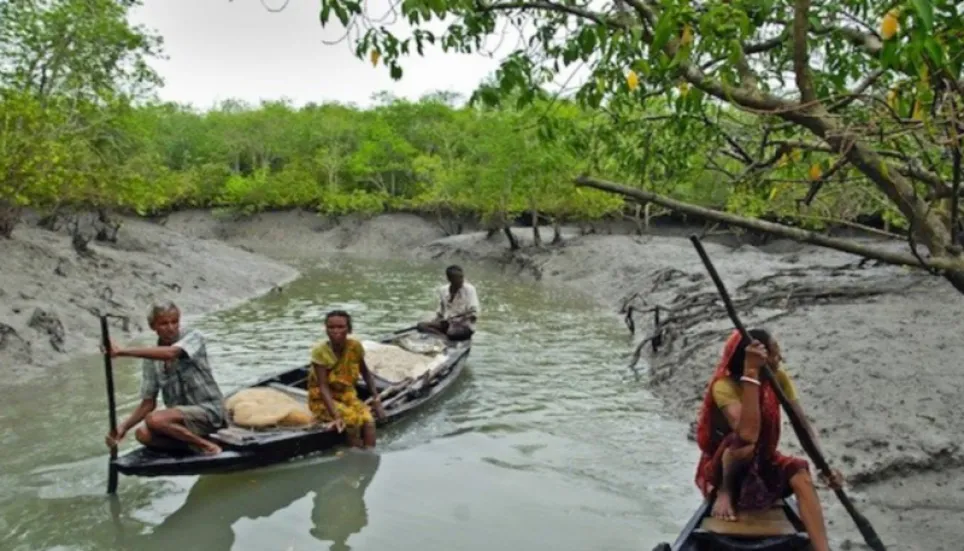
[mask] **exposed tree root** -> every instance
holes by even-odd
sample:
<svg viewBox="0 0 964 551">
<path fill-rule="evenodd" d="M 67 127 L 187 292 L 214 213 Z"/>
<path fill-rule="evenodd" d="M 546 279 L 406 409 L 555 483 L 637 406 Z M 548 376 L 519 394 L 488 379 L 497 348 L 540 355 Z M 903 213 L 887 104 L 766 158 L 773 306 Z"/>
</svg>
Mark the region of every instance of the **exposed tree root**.
<svg viewBox="0 0 964 551">
<path fill-rule="evenodd" d="M 964 456 L 961 455 L 958 447 L 954 446 L 930 454 L 924 458 L 907 459 L 903 458 L 890 461 L 883 465 L 864 471 L 850 474 L 847 479 L 849 485 L 856 488 L 877 483 L 897 477 L 905 477 L 914 473 L 943 471 L 964 466 Z"/>
<path fill-rule="evenodd" d="M 639 361 L 644 347 L 649 343 L 654 353 L 668 354 L 678 347 L 680 355 L 676 363 L 682 362 L 708 341 L 719 337 L 720 330 L 707 330 L 694 334 L 688 333 L 693 327 L 727 318 L 727 314 L 715 289 L 703 290 L 704 274 L 688 274 L 673 267 L 656 272 L 647 292 L 633 294 L 625 299 L 621 310 L 631 334 L 635 334 L 636 325 L 635 314 L 654 314 L 652 329 L 637 345 L 629 367 L 638 376 L 636 365 Z M 825 279 L 841 276 L 860 268 L 860 262 L 836 267 L 814 267 L 783 270 L 748 281 L 735 289 L 733 302 L 737 311 L 745 314 L 759 308 L 775 309 L 780 311 L 766 318 L 768 322 L 791 313 L 798 307 L 814 304 L 847 303 L 875 296 L 906 291 L 918 283 L 869 282 L 862 284 L 836 284 L 793 281 L 809 276 L 821 276 Z M 669 283 L 676 284 L 675 297 L 669 304 L 648 304 L 644 297 L 652 295 Z M 656 384 L 673 373 L 651 374 Z M 680 286 L 678 282 L 684 278 L 695 285 Z"/>
</svg>

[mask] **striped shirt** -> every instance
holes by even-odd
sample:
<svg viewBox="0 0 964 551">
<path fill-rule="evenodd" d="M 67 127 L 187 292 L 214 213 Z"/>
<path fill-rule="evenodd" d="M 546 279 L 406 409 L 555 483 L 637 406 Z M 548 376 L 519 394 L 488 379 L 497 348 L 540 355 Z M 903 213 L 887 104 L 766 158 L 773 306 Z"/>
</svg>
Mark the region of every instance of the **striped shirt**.
<svg viewBox="0 0 964 551">
<path fill-rule="evenodd" d="M 172 345 L 179 348 L 185 352 L 177 359 L 169 361 L 143 359 L 142 366 L 141 399 L 155 399 L 160 392 L 166 407 L 187 406 L 200 406 L 208 412 L 211 422 L 217 425 L 222 425 L 224 420 L 223 396 L 214 378 L 208 361 L 205 338 L 198 330 L 186 330 L 181 332 L 179 340 Z"/>
</svg>

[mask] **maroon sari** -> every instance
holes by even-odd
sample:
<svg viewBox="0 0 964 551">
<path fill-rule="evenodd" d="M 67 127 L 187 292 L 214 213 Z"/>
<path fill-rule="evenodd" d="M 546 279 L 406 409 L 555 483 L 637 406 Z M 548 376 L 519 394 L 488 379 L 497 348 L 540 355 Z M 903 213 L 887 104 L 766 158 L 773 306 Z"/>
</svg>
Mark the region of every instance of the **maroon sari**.
<svg viewBox="0 0 964 551">
<path fill-rule="evenodd" d="M 777 451 L 781 428 L 781 412 L 779 400 L 769 381 L 761 381 L 760 398 L 760 430 L 753 457 L 733 497 L 735 508 L 745 510 L 758 510 L 770 507 L 777 499 L 789 496 L 792 492 L 788 481 L 800 470 L 809 470 L 809 463 L 804 459 L 786 455 Z M 716 405 L 712 396 L 712 386 L 719 379 L 730 376 L 729 363 L 741 340 L 740 332 L 734 331 L 726 342 L 720 361 L 708 385 L 697 423 L 697 442 L 702 453 L 697 467 L 695 483 L 706 498 L 720 485 L 722 454 L 730 446 L 739 447 L 745 445 L 736 432 L 732 431 L 720 409 Z"/>
</svg>

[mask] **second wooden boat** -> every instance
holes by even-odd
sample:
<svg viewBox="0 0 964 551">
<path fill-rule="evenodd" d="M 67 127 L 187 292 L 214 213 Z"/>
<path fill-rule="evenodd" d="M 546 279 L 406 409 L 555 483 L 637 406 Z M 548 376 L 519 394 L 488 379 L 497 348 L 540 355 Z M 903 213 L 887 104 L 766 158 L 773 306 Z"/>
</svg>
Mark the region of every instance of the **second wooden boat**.
<svg viewBox="0 0 964 551">
<path fill-rule="evenodd" d="M 653 551 L 811 551 L 810 541 L 806 533 L 794 500 L 789 499 L 779 501 L 767 510 L 739 513 L 737 521 L 724 521 L 710 516 L 712 502 L 707 499 L 697 509 L 673 544 L 663 543 L 656 546 Z"/>
</svg>

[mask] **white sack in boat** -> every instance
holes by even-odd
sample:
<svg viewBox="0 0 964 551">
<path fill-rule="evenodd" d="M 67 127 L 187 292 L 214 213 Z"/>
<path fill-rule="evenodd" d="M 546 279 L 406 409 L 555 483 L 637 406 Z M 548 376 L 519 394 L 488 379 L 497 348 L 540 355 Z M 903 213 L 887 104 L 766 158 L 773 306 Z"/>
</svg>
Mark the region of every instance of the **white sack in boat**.
<svg viewBox="0 0 964 551">
<path fill-rule="evenodd" d="M 435 367 L 445 360 L 444 356 L 430 356 L 409 351 L 399 346 L 383 344 L 375 341 L 363 341 L 366 363 L 373 372 L 384 379 L 395 382 L 400 381 L 408 377 L 414 378 Z"/>
<path fill-rule="evenodd" d="M 282 392 L 271 388 L 256 387 L 241 390 L 227 399 L 225 405 L 231 420 L 235 425 L 248 428 L 262 428 L 278 426 L 285 427 L 305 426 L 311 424 L 313 420 L 313 416 L 305 404 Z"/>
</svg>

